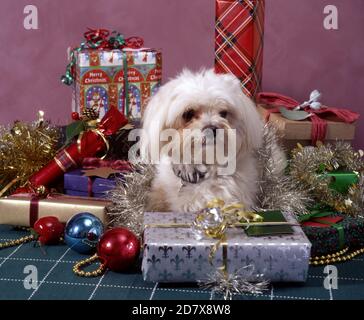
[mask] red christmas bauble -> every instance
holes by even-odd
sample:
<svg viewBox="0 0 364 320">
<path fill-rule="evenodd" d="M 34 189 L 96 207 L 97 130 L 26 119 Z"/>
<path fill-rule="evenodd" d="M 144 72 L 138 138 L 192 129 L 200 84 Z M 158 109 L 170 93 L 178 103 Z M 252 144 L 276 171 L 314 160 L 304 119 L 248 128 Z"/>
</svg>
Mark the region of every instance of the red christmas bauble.
<svg viewBox="0 0 364 320">
<path fill-rule="evenodd" d="M 34 225 L 34 229 L 35 231 L 38 235 L 38 240 L 41 244 L 45 245 L 46 244 L 54 244 L 59 243 L 60 239 L 62 236 L 64 232 L 64 224 L 61 223 L 57 217 L 51 216 L 46 216 L 48 217 L 43 217 L 37 220 Z"/>
<path fill-rule="evenodd" d="M 72 120 L 76 121 L 80 120 L 80 116 L 78 112 L 72 112 L 71 116 Z"/>
<path fill-rule="evenodd" d="M 105 261 L 106 265 L 110 270 L 118 272 L 124 271 L 132 266 L 135 262 L 139 255 L 140 251 L 140 243 L 136 235 L 127 229 L 126 228 L 118 227 L 119 228 L 114 228 L 107 231 L 102 235 L 98 243 L 97 247 L 97 251 L 98 255 L 101 260 Z"/>
</svg>

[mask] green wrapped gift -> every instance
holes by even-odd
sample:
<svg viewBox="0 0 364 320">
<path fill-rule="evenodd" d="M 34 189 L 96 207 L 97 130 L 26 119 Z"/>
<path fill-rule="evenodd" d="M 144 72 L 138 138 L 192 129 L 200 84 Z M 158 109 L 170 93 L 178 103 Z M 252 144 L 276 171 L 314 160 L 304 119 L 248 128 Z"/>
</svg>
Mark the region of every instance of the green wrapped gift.
<svg viewBox="0 0 364 320">
<path fill-rule="evenodd" d="M 309 220 L 301 222 L 303 230 L 310 241 L 312 243 L 311 256 L 320 256 L 336 252 L 344 248 L 348 248 L 352 249 L 359 248 L 364 246 L 364 219 L 360 218 L 354 218 L 343 214 L 322 212 L 316 218 L 314 217 Z"/>
</svg>

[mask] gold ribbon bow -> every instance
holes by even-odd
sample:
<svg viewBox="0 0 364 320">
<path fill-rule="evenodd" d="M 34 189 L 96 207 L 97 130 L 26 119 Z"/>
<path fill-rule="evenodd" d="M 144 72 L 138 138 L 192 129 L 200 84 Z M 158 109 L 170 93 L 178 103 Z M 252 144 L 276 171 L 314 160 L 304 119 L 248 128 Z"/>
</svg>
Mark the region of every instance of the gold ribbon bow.
<svg viewBox="0 0 364 320">
<path fill-rule="evenodd" d="M 204 236 L 218 240 L 214 246 L 211 249 L 209 256 L 209 260 L 211 264 L 216 253 L 221 244 L 226 248 L 226 230 L 230 227 L 249 226 L 250 222 L 263 222 L 263 217 L 256 213 L 243 210 L 244 206 L 239 203 L 234 203 L 226 206 L 225 203 L 222 199 L 216 198 L 207 203 L 207 207 L 199 212 L 193 224 L 193 228 L 196 234 L 201 238 Z M 224 261 L 222 269 L 226 271 L 227 267 L 227 259 L 223 249 L 223 259 Z"/>
</svg>

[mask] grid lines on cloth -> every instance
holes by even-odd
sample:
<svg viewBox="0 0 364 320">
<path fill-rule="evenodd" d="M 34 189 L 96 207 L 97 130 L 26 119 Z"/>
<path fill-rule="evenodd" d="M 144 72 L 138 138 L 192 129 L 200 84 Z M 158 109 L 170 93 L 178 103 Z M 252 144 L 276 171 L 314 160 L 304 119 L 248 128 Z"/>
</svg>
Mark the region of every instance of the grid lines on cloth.
<svg viewBox="0 0 364 320">
<path fill-rule="evenodd" d="M 163 300 L 167 299 L 178 300 L 217 300 L 222 299 L 221 295 L 212 292 L 201 288 L 194 284 L 183 283 L 177 284 L 171 284 L 145 282 L 138 268 L 128 273 L 117 273 L 110 271 L 106 272 L 103 277 L 93 278 L 84 278 L 76 276 L 71 270 L 74 263 L 86 257 L 71 250 L 65 245 L 45 246 L 46 255 L 32 243 L 27 243 L 20 246 L 0 250 L 0 299 L 37 300 L 61 299 L 94 300 L 108 299 L 113 300 L 135 299 L 140 300 Z M 246 294 L 240 295 L 234 295 L 233 299 L 242 300 L 309 300 L 364 299 L 364 260 L 362 256 L 351 261 L 337 265 L 338 271 L 338 289 L 325 290 L 323 283 L 327 275 L 322 267 L 310 268 L 307 282 L 302 284 L 298 283 L 272 284 L 269 289 L 261 295 Z M 36 289 L 26 289 L 23 282 L 27 276 L 23 269 L 30 265 L 35 266 L 38 272 L 38 285 Z M 12 240 L 26 234 L 25 232 L 14 231 L 10 226 L 0 226 L 0 239 Z"/>
</svg>

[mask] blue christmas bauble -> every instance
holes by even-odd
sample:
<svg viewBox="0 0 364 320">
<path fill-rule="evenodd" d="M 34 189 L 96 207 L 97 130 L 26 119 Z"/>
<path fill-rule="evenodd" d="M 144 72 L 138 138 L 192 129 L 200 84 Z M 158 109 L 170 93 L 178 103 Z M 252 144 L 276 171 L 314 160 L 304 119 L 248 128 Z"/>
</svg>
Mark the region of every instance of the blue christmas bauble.
<svg viewBox="0 0 364 320">
<path fill-rule="evenodd" d="M 99 239 L 103 233 L 103 225 L 100 219 L 92 214 L 87 212 L 83 212 L 75 215 L 68 221 L 65 228 L 65 232 L 64 239 L 67 245 L 73 250 L 79 253 L 85 254 L 89 254 L 95 251 Z"/>
</svg>

